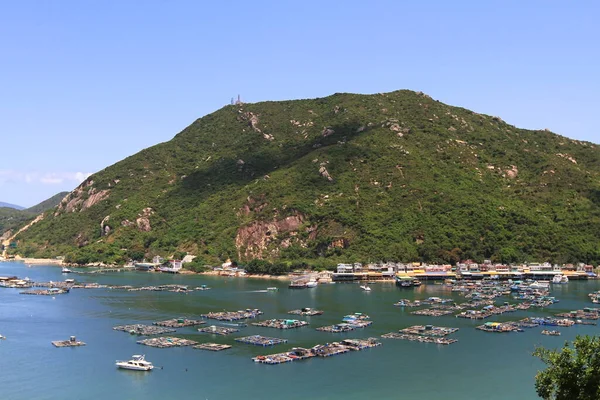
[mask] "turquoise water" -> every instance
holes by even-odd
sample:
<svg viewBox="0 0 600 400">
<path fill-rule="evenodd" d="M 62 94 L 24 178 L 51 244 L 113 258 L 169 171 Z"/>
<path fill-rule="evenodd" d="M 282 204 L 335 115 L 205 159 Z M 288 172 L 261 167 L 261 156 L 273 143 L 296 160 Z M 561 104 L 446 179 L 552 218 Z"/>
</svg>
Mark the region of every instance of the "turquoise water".
<svg viewBox="0 0 600 400">
<path fill-rule="evenodd" d="M 214 289 L 186 294 L 162 292 L 133 292 L 105 289 L 73 289 L 69 294 L 53 297 L 20 295 L 17 289 L 0 289 L 0 333 L 7 337 L 0 345 L 0 399 L 156 399 L 175 398 L 222 399 L 245 398 L 280 399 L 362 399 L 369 397 L 384 399 L 536 399 L 533 376 L 543 365 L 530 355 L 536 346 L 558 347 L 578 334 L 598 334 L 598 326 L 561 327 L 562 337 L 542 336 L 540 327 L 512 334 L 491 334 L 474 330 L 477 322 L 446 316 L 436 318 L 416 316 L 391 305 L 401 298 L 422 299 L 432 296 L 460 298 L 441 285 L 425 285 L 415 289 L 402 289 L 386 283 L 371 285 L 373 292 L 365 293 L 355 284 L 321 285 L 315 289 L 289 290 L 286 283 L 277 281 L 127 272 L 101 275 L 69 275 L 79 281 L 135 286 L 176 283 L 194 286 L 206 284 Z M 219 353 L 185 348 L 158 349 L 136 344 L 137 337 L 111 330 L 116 324 L 143 323 L 182 316 L 193 318 L 205 312 L 259 307 L 264 312 L 263 319 L 288 317 L 287 310 L 309 307 L 325 310 L 325 315 L 305 318 L 311 326 L 288 331 L 249 326 L 231 337 L 215 337 L 199 333 L 193 328 L 179 329 L 176 335 L 194 340 L 233 344 L 233 348 Z M 454 336 L 460 342 L 447 346 L 383 339 L 383 346 L 324 359 L 320 358 L 274 366 L 255 364 L 250 359 L 256 355 L 283 351 L 296 346 L 307 347 L 344 338 L 374 337 L 412 325 L 427 323 L 461 328 Z M 531 315 L 547 315 L 593 305 L 586 294 L 600 288 L 600 280 L 555 286 L 552 293 L 561 302 L 541 311 L 531 309 L 501 316 L 490 321 L 512 320 Z M 64 280 L 59 267 L 47 266 L 28 267 L 21 263 L 0 262 L 0 276 L 15 275 L 37 281 Z M 371 327 L 343 334 L 318 333 L 314 328 L 339 322 L 343 315 L 355 312 L 368 313 L 374 322 Z M 113 361 L 142 353 L 159 368 L 149 373 L 117 370 Z M 236 343 L 232 338 L 252 334 L 280 337 L 290 340 L 287 344 L 266 348 Z M 67 339 L 72 335 L 88 344 L 84 348 L 54 348 L 50 341 Z M 278 286 L 281 290 L 273 293 L 255 292 L 270 286 Z"/>
</svg>

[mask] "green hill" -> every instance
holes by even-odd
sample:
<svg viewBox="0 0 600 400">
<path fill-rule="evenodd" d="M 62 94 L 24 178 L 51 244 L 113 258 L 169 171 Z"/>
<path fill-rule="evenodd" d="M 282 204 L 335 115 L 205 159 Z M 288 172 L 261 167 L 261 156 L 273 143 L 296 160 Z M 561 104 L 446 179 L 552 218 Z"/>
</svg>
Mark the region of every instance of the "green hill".
<svg viewBox="0 0 600 400">
<path fill-rule="evenodd" d="M 32 207 L 25 209 L 22 208 L 18 209 L 11 207 L 0 207 L 0 238 L 4 234 L 15 229 L 32 220 L 39 214 L 57 206 L 60 202 L 69 192 L 62 192 Z"/>
<path fill-rule="evenodd" d="M 102 261 L 121 262 L 128 258 L 187 251 L 208 263 L 231 258 L 243 261 L 257 258 L 326 264 L 342 261 L 413 260 L 454 262 L 459 259 L 513 261 L 600 262 L 600 152 L 595 144 L 568 139 L 550 132 L 519 129 L 494 117 L 447 105 L 413 91 L 370 95 L 338 94 L 319 99 L 229 105 L 196 121 L 168 142 L 150 147 L 91 176 L 40 222 L 18 236 L 20 252 L 27 255 L 67 255 L 69 260 L 81 262 Z"/>
</svg>

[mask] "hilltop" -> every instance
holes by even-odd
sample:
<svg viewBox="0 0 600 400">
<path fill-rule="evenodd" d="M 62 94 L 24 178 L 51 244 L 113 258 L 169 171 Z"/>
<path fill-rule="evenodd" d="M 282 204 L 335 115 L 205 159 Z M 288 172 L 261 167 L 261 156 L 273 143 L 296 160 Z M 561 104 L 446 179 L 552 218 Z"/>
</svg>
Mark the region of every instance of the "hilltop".
<svg viewBox="0 0 600 400">
<path fill-rule="evenodd" d="M 10 208 L 18 210 L 23 210 L 25 207 L 20 206 L 0 201 L 0 208 Z"/>
<path fill-rule="evenodd" d="M 511 261 L 600 262 L 600 249 L 597 241 L 600 231 L 600 153 L 596 144 L 574 140 L 543 130 L 522 130 L 497 118 L 444 104 L 424 94 L 404 90 L 374 95 L 338 94 L 318 99 L 230 105 L 195 121 L 170 141 L 150 147 L 91 176 L 35 224 L 17 236 L 20 253 L 29 256 L 66 255 L 68 260 L 82 263 L 98 261 L 121 262 L 127 259 L 189 252 L 208 264 L 229 258 L 245 261 L 257 258 L 323 265 L 340 261 L 413 260 L 454 262 L 460 259 Z"/>
</svg>

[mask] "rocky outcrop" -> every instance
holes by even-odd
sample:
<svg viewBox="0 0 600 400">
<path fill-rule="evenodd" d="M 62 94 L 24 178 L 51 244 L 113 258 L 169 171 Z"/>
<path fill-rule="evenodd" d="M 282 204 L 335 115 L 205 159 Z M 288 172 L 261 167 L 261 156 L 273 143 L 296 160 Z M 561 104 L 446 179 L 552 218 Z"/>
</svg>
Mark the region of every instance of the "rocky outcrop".
<svg viewBox="0 0 600 400">
<path fill-rule="evenodd" d="M 136 225 L 139 230 L 144 232 L 148 232 L 152 230 L 150 222 L 149 217 L 154 214 L 154 212 L 151 208 L 147 207 L 149 208 L 144 208 L 136 220 Z"/>
<path fill-rule="evenodd" d="M 111 228 L 108 224 L 109 220 L 110 220 L 110 216 L 106 216 L 101 222 L 100 224 L 101 232 L 101 236 L 105 236 L 109 234 L 111 230 Z"/>
<path fill-rule="evenodd" d="M 256 221 L 244 227 L 239 228 L 236 237 L 235 243 L 239 259 L 252 259 L 254 258 L 261 259 L 266 256 L 270 244 L 279 242 L 278 236 L 284 233 L 295 235 L 304 221 L 304 217 L 300 214 L 297 214 L 280 219 L 275 219 L 272 221 Z"/>
</svg>

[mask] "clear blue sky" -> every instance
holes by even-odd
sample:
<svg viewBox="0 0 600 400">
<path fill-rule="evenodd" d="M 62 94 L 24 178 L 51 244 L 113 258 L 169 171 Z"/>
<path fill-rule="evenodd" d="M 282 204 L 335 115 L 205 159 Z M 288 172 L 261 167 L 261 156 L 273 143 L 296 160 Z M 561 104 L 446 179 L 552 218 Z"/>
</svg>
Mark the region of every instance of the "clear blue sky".
<svg viewBox="0 0 600 400">
<path fill-rule="evenodd" d="M 0 1 L 0 200 L 29 207 L 62 190 L 72 190 L 86 174 L 98 171 L 144 148 L 168 140 L 194 120 L 225 105 L 239 93 L 246 102 L 319 97 L 338 92 L 372 93 L 408 89 L 426 92 L 442 102 L 497 116 L 519 127 L 537 129 L 546 128 L 569 137 L 599 143 L 600 69 L 600 3 L 592 1 L 351 1 L 189 1 L 77 0 L 39 1 Z"/>
</svg>

